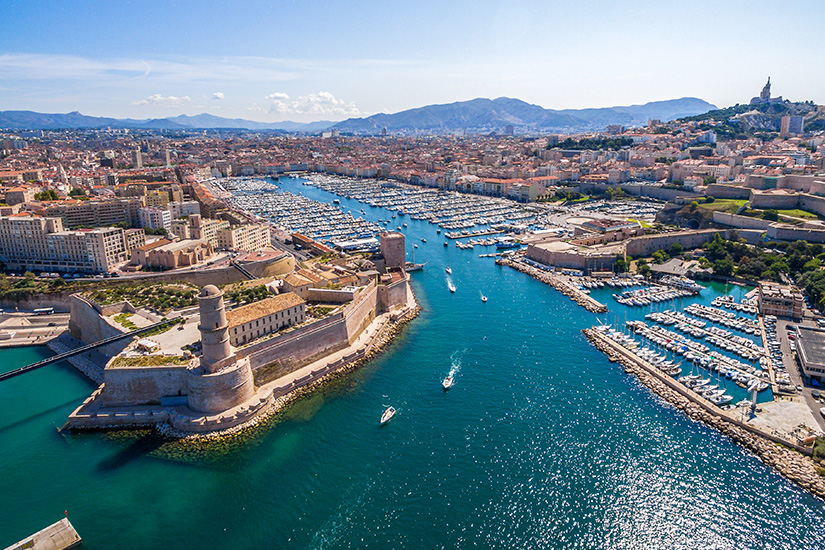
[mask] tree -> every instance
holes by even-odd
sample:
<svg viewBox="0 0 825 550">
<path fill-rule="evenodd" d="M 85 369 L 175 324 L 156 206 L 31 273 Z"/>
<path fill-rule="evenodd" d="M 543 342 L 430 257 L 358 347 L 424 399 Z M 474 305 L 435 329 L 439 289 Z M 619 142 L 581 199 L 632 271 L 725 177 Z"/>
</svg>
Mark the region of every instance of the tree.
<svg viewBox="0 0 825 550">
<path fill-rule="evenodd" d="M 695 212 L 697 209 L 699 205 L 699 203 L 698 202 L 694 200 L 695 201 L 691 201 L 690 206 L 690 210 L 691 212 Z"/>
<path fill-rule="evenodd" d="M 678 243 L 674 243 L 674 244 L 670 246 L 669 251 L 670 256 L 677 256 L 682 254 L 684 250 L 684 248 L 682 244 Z"/>
<path fill-rule="evenodd" d="M 716 261 L 713 264 L 713 270 L 715 274 L 723 276 L 731 276 L 734 271 L 734 264 L 732 259 L 729 256 Z"/>
<path fill-rule="evenodd" d="M 55 190 L 51 189 L 47 189 L 34 195 L 34 199 L 40 201 L 51 201 L 58 200 L 58 196 Z"/>
<path fill-rule="evenodd" d="M 622 273 L 627 272 L 629 267 L 627 262 L 624 258 L 619 258 L 614 264 L 614 271 L 618 273 Z"/>
<path fill-rule="evenodd" d="M 670 258 L 666 251 L 660 249 L 653 252 L 652 256 L 655 263 L 660 264 L 664 263 Z"/>
<path fill-rule="evenodd" d="M 715 202 L 715 197 L 711 196 L 707 196 L 705 200 L 705 203 L 709 204 Z"/>
<path fill-rule="evenodd" d="M 76 197 L 84 197 L 86 196 L 86 192 L 82 189 L 78 188 L 72 188 L 70 192 L 69 191 L 69 196 Z"/>
<path fill-rule="evenodd" d="M 768 209 L 764 211 L 763 215 L 763 219 L 767 220 L 768 221 L 778 221 L 779 217 L 779 214 L 777 210 L 773 209 Z"/>
</svg>

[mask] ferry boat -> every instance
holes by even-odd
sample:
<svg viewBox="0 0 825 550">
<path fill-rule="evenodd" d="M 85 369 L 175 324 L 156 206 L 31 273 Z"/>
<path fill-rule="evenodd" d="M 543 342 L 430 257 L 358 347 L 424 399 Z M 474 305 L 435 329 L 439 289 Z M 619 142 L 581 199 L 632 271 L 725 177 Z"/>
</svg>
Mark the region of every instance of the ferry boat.
<svg viewBox="0 0 825 550">
<path fill-rule="evenodd" d="M 380 421 L 380 425 L 384 425 L 392 419 L 396 413 L 395 407 L 389 406 L 384 412 L 381 417 Z"/>
<path fill-rule="evenodd" d="M 449 390 L 452 386 L 454 381 L 452 374 L 448 374 L 448 375 L 442 382 L 442 386 L 444 390 L 445 391 Z"/>
<path fill-rule="evenodd" d="M 517 248 L 521 245 L 513 239 L 508 237 L 502 237 L 496 241 L 496 247 L 499 249 L 506 249 Z"/>
</svg>

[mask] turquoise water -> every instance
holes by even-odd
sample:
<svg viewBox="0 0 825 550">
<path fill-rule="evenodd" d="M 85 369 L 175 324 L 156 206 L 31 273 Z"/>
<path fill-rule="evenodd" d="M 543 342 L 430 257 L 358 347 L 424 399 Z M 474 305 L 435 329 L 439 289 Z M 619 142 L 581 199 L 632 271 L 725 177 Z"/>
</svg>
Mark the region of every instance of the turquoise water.
<svg viewBox="0 0 825 550">
<path fill-rule="evenodd" d="M 747 452 L 662 402 L 588 344 L 579 330 L 606 318 L 587 313 L 554 290 L 517 272 L 477 257 L 481 247 L 472 252 L 444 246 L 433 225 L 408 219 L 408 246 L 417 241 L 416 260 L 429 262 L 424 270 L 413 274 L 415 290 L 425 310 L 378 360 L 320 393 L 293 406 L 281 422 L 232 447 L 210 452 L 162 444 L 147 434 L 60 435 L 56 429 L 93 387 L 66 365 L 54 365 L 0 384 L 0 489 L 5 505 L 0 521 L 0 544 L 7 545 L 60 518 L 66 509 L 88 548 L 686 548 L 742 549 L 821 548 L 825 542 L 825 504 L 787 482 Z M 41 358 L 40 349 L 3 350 L 3 370 Z M 312 197 L 331 201 L 332 195 L 293 182 L 285 185 Z M 382 410 L 390 404 L 399 409 L 396 417 L 382 429 L 377 426 Z M 439 382 L 451 368 L 457 369 L 455 386 L 445 394 Z M 457 293 L 448 292 L 444 267 L 452 266 Z M 386 212 L 365 206 L 369 219 L 387 218 Z M 623 320 L 625 311 L 611 300 L 607 305 Z M 708 302 L 718 288 L 704 292 Z M 358 203 L 341 199 L 351 209 Z"/>
</svg>

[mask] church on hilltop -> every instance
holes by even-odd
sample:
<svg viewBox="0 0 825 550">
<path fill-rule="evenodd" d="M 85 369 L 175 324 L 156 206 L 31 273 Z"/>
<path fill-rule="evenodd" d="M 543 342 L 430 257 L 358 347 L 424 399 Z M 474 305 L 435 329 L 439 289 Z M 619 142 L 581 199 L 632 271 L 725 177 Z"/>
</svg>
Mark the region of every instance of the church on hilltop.
<svg viewBox="0 0 825 550">
<path fill-rule="evenodd" d="M 782 96 L 775 97 L 771 97 L 771 87 L 770 76 L 768 79 L 759 96 L 751 99 L 750 104 L 755 105 L 775 103 L 779 103 L 783 102 Z"/>
</svg>

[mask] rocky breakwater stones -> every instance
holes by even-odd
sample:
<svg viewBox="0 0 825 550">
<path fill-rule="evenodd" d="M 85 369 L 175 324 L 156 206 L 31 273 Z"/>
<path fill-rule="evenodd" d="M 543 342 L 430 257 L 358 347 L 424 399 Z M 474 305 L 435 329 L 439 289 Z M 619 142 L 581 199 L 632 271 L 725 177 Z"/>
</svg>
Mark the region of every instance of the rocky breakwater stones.
<svg viewBox="0 0 825 550">
<path fill-rule="evenodd" d="M 623 365 L 654 393 L 683 412 L 692 419 L 703 423 L 717 430 L 751 452 L 787 479 L 821 498 L 825 498 L 825 478 L 819 475 L 813 459 L 795 450 L 780 445 L 762 436 L 709 411 L 683 394 L 673 389 L 648 370 L 639 359 L 617 351 L 617 344 L 610 343 L 603 335 L 592 329 L 584 329 L 584 334 L 595 347 Z"/>
<path fill-rule="evenodd" d="M 553 273 L 542 271 L 519 262 L 515 262 L 506 258 L 502 258 L 496 261 L 500 265 L 504 265 L 526 274 L 554 288 L 589 311 L 596 313 L 602 313 L 607 311 L 607 306 L 597 301 L 565 281 L 559 276 Z"/>
</svg>

